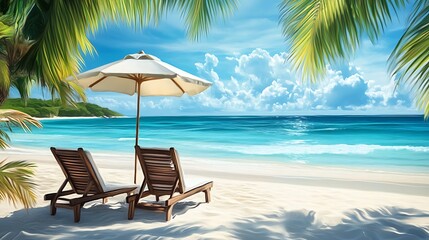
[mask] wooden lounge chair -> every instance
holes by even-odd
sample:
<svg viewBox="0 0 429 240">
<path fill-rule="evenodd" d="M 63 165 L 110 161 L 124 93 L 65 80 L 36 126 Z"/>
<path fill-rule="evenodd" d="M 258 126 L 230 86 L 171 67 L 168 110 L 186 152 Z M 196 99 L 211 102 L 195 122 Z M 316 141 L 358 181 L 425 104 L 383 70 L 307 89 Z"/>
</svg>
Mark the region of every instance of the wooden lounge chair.
<svg viewBox="0 0 429 240">
<path fill-rule="evenodd" d="M 88 202 L 99 199 L 103 199 L 103 203 L 107 202 L 107 197 L 115 196 L 116 195 L 126 193 L 129 195 L 139 186 L 135 185 L 122 185 L 105 183 L 101 177 L 93 160 L 90 153 L 80 148 L 76 150 L 68 150 L 58 149 L 51 147 L 51 150 L 54 156 L 61 168 L 66 178 L 56 193 L 52 193 L 44 195 L 44 199 L 51 201 L 50 205 L 51 215 L 56 215 L 56 208 L 71 208 L 74 212 L 74 221 L 79 223 L 80 219 L 81 206 Z M 71 187 L 71 190 L 63 190 L 68 182 Z M 64 197 L 69 195 L 73 195 L 66 198 Z M 59 199 L 62 203 L 58 203 Z"/>
<path fill-rule="evenodd" d="M 190 188 L 185 185 L 182 171 L 177 152 L 174 148 L 166 149 L 143 148 L 136 146 L 136 153 L 139 159 L 144 175 L 144 180 L 142 184 L 138 195 L 132 195 L 127 197 L 127 201 L 129 204 L 128 219 L 134 219 L 135 207 L 167 212 L 166 213 L 166 221 L 170 221 L 173 207 L 178 201 L 200 192 L 205 192 L 205 202 L 210 202 L 210 191 L 213 185 L 212 181 L 203 183 Z M 140 199 L 150 196 L 155 196 L 157 202 L 139 202 Z M 159 201 L 160 197 L 165 195 L 169 196 L 167 200 L 163 201 Z"/>
</svg>

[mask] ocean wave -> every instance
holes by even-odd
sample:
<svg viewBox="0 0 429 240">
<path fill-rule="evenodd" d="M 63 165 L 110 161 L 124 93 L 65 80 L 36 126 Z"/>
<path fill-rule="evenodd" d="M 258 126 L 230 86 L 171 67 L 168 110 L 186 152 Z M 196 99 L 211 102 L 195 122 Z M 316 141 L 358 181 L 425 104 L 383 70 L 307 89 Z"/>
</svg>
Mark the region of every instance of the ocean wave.
<svg viewBox="0 0 429 240">
<path fill-rule="evenodd" d="M 290 140 L 292 141 L 287 141 L 287 143 L 294 144 L 302 144 L 308 141 L 306 140 Z"/>
<path fill-rule="evenodd" d="M 119 138 L 116 140 L 121 141 L 135 141 L 135 138 Z M 154 140 L 151 138 L 139 138 L 139 140 L 144 140 L 142 141 L 149 140 Z"/>
<path fill-rule="evenodd" d="M 355 145 L 341 144 L 324 145 L 316 144 L 312 145 L 308 144 L 302 144 L 292 145 L 289 143 L 286 144 L 268 145 L 225 146 L 211 146 L 211 148 L 231 152 L 253 155 L 278 155 L 283 154 L 294 155 L 303 154 L 307 155 L 328 154 L 337 154 L 341 155 L 346 154 L 359 154 L 363 155 L 371 153 L 375 151 L 401 151 L 424 152 L 429 152 L 429 147 L 423 146 L 386 146 L 378 145 L 356 144 Z"/>
<path fill-rule="evenodd" d="M 344 128 L 336 128 L 332 127 L 329 127 L 325 128 L 320 128 L 316 129 L 312 129 L 310 130 L 314 132 L 323 131 L 335 131 L 344 130 Z"/>
<path fill-rule="evenodd" d="M 304 164 L 302 165 L 309 163 L 307 161 L 303 160 L 294 160 L 289 162 L 297 164 Z"/>
</svg>

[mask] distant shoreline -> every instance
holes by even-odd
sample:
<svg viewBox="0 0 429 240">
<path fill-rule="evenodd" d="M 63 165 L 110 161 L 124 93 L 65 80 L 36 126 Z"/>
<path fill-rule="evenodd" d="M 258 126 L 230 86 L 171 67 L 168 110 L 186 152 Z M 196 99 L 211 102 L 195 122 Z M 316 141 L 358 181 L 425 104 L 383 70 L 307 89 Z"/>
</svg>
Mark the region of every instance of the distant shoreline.
<svg viewBox="0 0 429 240">
<path fill-rule="evenodd" d="M 106 117 L 88 116 L 83 116 L 69 117 L 57 116 L 55 117 L 43 117 L 41 118 L 37 117 L 33 117 L 37 120 L 58 120 L 75 119 L 96 119 L 113 118 L 128 118 L 125 116 L 118 116 Z"/>
<path fill-rule="evenodd" d="M 291 115 L 293 114 L 287 115 L 281 115 L 259 114 L 261 115 L 253 114 L 247 115 L 146 115 L 140 116 L 140 118 L 163 117 L 419 117 L 424 118 L 424 114 L 370 114 L 366 115 L 360 114 L 327 114 L 313 115 L 301 114 Z M 125 115 L 121 116 L 114 116 L 108 118 L 134 118 L 137 116 L 129 115 Z M 102 117 L 93 117 L 96 118 L 104 118 Z M 56 118 L 63 118 L 61 117 L 53 117 Z M 85 118 L 92 118 L 90 117 L 82 117 Z M 73 118 L 75 117 L 70 117 Z"/>
</svg>

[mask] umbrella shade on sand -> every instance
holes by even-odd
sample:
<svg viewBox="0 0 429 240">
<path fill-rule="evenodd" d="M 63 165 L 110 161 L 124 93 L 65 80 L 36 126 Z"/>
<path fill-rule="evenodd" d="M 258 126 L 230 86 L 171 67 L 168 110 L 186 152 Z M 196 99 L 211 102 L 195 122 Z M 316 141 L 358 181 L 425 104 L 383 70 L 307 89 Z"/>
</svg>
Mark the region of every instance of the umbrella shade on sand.
<svg viewBox="0 0 429 240">
<path fill-rule="evenodd" d="M 78 84 L 85 88 L 90 88 L 94 91 L 105 92 L 117 92 L 132 95 L 137 93 L 136 139 L 134 143 L 138 146 L 140 109 L 140 96 L 181 96 L 185 93 L 192 96 L 206 90 L 211 84 L 210 82 L 188 73 L 162 61 L 157 57 L 147 54 L 142 51 L 138 53 L 126 55 L 123 59 L 113 62 L 68 78 L 68 80 L 77 81 Z M 136 183 L 137 161 L 137 157 L 135 157 L 134 174 L 134 183 Z"/>
</svg>

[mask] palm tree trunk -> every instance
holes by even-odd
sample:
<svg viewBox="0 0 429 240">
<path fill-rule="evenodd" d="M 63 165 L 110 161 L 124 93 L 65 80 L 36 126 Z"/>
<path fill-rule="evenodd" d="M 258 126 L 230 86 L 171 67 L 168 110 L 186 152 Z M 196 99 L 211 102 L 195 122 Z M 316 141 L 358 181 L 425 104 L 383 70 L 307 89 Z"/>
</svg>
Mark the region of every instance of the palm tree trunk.
<svg viewBox="0 0 429 240">
<path fill-rule="evenodd" d="M 8 98 L 9 93 L 8 89 L 0 89 L 0 106 L 3 105 L 4 101 Z"/>
</svg>

